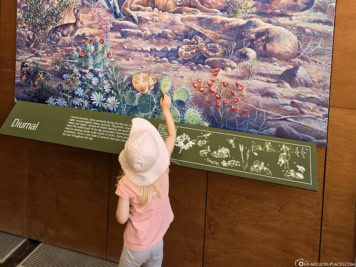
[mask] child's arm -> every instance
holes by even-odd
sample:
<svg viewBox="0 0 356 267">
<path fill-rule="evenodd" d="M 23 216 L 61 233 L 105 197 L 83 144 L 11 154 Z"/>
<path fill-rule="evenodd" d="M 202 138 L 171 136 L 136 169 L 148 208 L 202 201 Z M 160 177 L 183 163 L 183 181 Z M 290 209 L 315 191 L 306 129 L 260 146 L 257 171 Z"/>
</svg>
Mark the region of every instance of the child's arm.
<svg viewBox="0 0 356 267">
<path fill-rule="evenodd" d="M 116 217 L 117 221 L 121 224 L 125 224 L 127 221 L 129 216 L 130 202 L 130 201 L 121 197 L 119 197 L 118 204 L 116 212 Z"/>
<path fill-rule="evenodd" d="M 171 100 L 171 98 L 167 95 L 163 95 L 160 102 L 161 107 L 163 115 L 165 119 L 168 135 L 167 139 L 165 141 L 166 146 L 169 153 L 170 156 L 172 152 L 173 151 L 176 140 L 176 130 L 174 122 L 170 112 Z"/>
</svg>

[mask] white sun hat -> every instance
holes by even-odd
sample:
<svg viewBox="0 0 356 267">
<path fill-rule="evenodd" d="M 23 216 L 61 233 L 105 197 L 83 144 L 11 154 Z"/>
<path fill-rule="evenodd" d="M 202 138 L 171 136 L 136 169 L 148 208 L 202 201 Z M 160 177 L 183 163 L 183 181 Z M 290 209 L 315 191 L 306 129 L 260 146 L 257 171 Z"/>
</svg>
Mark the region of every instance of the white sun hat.
<svg viewBox="0 0 356 267">
<path fill-rule="evenodd" d="M 133 119 L 129 137 L 125 144 L 125 149 L 119 154 L 119 160 L 122 170 L 130 181 L 139 186 L 145 186 L 153 184 L 167 169 L 170 163 L 170 158 L 165 144 L 157 129 L 147 120 L 140 118 Z"/>
</svg>

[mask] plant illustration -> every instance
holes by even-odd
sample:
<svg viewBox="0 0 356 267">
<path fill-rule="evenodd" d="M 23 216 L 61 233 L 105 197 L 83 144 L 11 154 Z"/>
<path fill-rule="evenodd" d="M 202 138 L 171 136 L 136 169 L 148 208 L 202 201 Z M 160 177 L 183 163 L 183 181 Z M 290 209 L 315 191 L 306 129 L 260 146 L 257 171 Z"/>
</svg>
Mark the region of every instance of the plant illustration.
<svg viewBox="0 0 356 267">
<path fill-rule="evenodd" d="M 247 114 L 247 110 L 240 111 L 240 105 L 245 97 L 246 93 L 244 93 L 244 86 L 238 82 L 232 85 L 224 81 L 221 81 L 218 77 L 220 70 L 221 69 L 209 70 L 212 75 L 211 79 L 208 81 L 203 81 L 199 78 L 192 84 L 194 89 L 199 91 L 204 97 L 205 101 L 205 105 L 208 105 L 210 109 L 210 115 L 214 118 L 215 124 L 218 128 L 228 128 L 229 123 L 235 123 L 237 129 L 238 123 L 238 119 L 241 114 Z"/>
<path fill-rule="evenodd" d="M 177 137 L 175 145 L 180 148 L 179 154 L 180 153 L 184 150 L 187 150 L 194 146 L 196 142 L 195 140 L 191 140 L 189 136 L 187 134 L 183 133 L 183 134 Z"/>
<path fill-rule="evenodd" d="M 238 65 L 239 73 L 240 71 L 240 76 L 244 79 L 251 80 L 257 73 L 256 61 L 254 60 L 249 60 L 247 61 L 242 62 Z"/>
<path fill-rule="evenodd" d="M 37 38 L 46 38 L 46 31 L 51 27 L 56 25 L 62 18 L 63 12 L 77 3 L 77 0 L 61 0 L 53 1 L 52 0 L 50 4 L 49 1 L 37 0 L 23 0 L 24 2 L 20 11 L 20 17 L 18 20 L 18 24 L 23 25 L 27 29 L 35 34 Z"/>
<path fill-rule="evenodd" d="M 73 52 L 71 52 L 69 56 L 71 60 L 73 60 L 80 66 L 88 68 L 88 69 L 109 67 L 112 55 L 110 49 L 110 44 L 109 40 L 103 37 L 98 37 L 98 36 L 93 39 L 91 39 L 87 42 L 83 40 L 81 47 L 79 47 Z"/>
<path fill-rule="evenodd" d="M 254 2 L 251 0 L 225 0 L 225 6 L 227 13 L 228 17 L 240 18 L 241 19 L 247 14 L 252 14 L 256 12 L 256 8 L 254 6 Z"/>
</svg>

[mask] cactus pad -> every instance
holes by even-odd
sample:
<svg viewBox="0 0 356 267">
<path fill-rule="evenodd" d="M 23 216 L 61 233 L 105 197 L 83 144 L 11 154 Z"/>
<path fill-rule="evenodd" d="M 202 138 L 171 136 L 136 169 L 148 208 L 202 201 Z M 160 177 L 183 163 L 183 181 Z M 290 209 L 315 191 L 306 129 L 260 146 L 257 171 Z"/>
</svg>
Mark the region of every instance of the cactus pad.
<svg viewBox="0 0 356 267">
<path fill-rule="evenodd" d="M 180 117 L 180 113 L 178 109 L 174 107 L 171 107 L 170 110 L 172 117 L 175 122 L 179 122 L 181 121 Z M 163 117 L 162 111 L 161 111 L 157 114 L 156 119 L 164 120 L 164 115 Z"/>
<path fill-rule="evenodd" d="M 184 118 L 184 122 L 190 124 L 197 125 L 201 125 L 202 122 L 200 113 L 196 109 L 190 108 L 185 113 Z"/>
<path fill-rule="evenodd" d="M 189 91 L 187 89 L 183 88 L 176 88 L 174 92 L 173 99 L 174 103 L 178 106 L 183 106 L 189 101 L 190 97 Z"/>
<path fill-rule="evenodd" d="M 141 113 L 147 113 L 151 112 L 153 108 L 155 103 L 154 101 L 154 97 L 150 94 L 140 94 L 138 98 L 138 112 Z"/>
<path fill-rule="evenodd" d="M 136 93 L 132 91 L 127 91 L 125 94 L 125 104 L 130 105 L 135 105 L 136 103 Z"/>
<path fill-rule="evenodd" d="M 172 85 L 172 82 L 170 77 L 168 76 L 165 76 L 161 77 L 161 78 L 159 82 L 159 87 L 163 94 L 167 94 L 170 89 Z"/>
</svg>

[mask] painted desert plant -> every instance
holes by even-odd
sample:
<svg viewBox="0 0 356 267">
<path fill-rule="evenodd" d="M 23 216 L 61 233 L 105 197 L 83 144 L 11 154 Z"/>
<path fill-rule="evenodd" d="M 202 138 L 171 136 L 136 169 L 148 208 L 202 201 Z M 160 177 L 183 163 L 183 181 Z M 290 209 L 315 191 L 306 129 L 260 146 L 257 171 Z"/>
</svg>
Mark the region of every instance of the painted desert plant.
<svg viewBox="0 0 356 267">
<path fill-rule="evenodd" d="M 159 81 L 159 88 L 162 94 L 169 94 L 172 99 L 172 106 L 170 110 L 173 118 L 175 122 L 181 122 L 194 125 L 207 126 L 209 125 L 207 121 L 204 120 L 202 112 L 198 108 L 190 104 L 191 96 L 189 90 L 183 87 L 174 87 L 171 78 L 167 75 L 163 75 Z M 163 115 L 160 110 L 157 114 L 156 119 L 164 120 Z"/>
<path fill-rule="evenodd" d="M 110 63 L 112 55 L 110 48 L 110 44 L 109 40 L 102 37 L 96 37 L 87 41 L 83 41 L 81 47 L 78 47 L 75 52 L 71 52 L 69 56 L 71 60 L 73 60 L 79 65 L 88 68 L 88 69 L 108 67 Z"/>
<path fill-rule="evenodd" d="M 256 12 L 256 8 L 254 6 L 254 2 L 251 0 L 225 0 L 225 6 L 227 13 L 228 17 L 243 19 L 244 15 L 248 14 L 252 14 Z"/>
<path fill-rule="evenodd" d="M 256 61 L 252 60 L 247 60 L 249 61 L 245 61 L 238 64 L 239 73 L 242 78 L 244 79 L 251 80 L 257 73 Z"/>
<path fill-rule="evenodd" d="M 21 15 L 21 18 L 18 23 L 34 33 L 37 34 L 37 37 L 45 37 L 45 33 L 49 28 L 54 26 L 58 24 L 62 18 L 62 15 L 64 11 L 77 3 L 77 0 L 59 0 L 48 2 L 50 1 L 36 0 L 23 0 L 22 7 L 20 11 Z"/>
<path fill-rule="evenodd" d="M 240 111 L 240 105 L 244 98 L 244 86 L 238 82 L 232 85 L 224 81 L 221 81 L 218 77 L 220 69 L 210 70 L 212 76 L 209 81 L 203 81 L 199 78 L 192 84 L 195 90 L 198 90 L 204 97 L 205 101 L 205 105 L 209 106 L 210 110 L 210 115 L 214 121 L 214 126 L 220 128 L 229 128 L 230 121 L 236 122 L 236 129 L 237 127 L 237 121 L 240 114 L 245 114 L 248 112 L 244 110 Z"/>
</svg>

